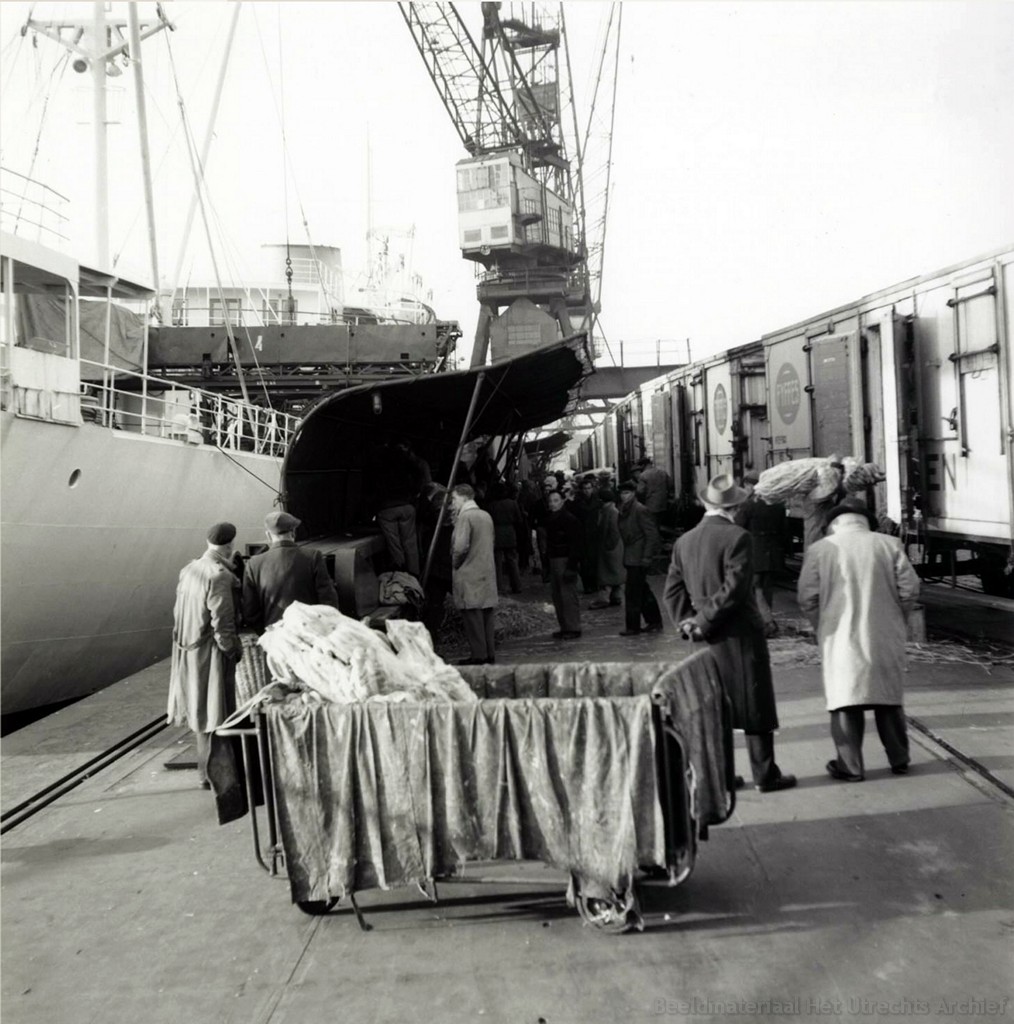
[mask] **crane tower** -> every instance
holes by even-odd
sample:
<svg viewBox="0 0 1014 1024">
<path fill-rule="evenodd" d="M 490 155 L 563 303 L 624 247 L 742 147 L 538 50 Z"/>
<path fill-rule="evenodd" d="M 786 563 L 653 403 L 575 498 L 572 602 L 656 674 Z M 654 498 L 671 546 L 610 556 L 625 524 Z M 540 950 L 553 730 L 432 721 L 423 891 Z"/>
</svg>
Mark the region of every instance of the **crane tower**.
<svg viewBox="0 0 1014 1024">
<path fill-rule="evenodd" d="M 482 30 L 478 42 L 453 3 L 399 3 L 399 7 L 432 80 L 468 154 L 457 165 L 458 230 L 461 255 L 477 264 L 477 298 L 481 306 L 471 364 L 484 364 L 492 342 L 494 359 L 514 355 L 573 333 L 572 318 L 588 322 L 591 304 L 581 208 L 576 196 L 563 121 L 570 96 L 561 4 L 482 3 Z"/>
</svg>

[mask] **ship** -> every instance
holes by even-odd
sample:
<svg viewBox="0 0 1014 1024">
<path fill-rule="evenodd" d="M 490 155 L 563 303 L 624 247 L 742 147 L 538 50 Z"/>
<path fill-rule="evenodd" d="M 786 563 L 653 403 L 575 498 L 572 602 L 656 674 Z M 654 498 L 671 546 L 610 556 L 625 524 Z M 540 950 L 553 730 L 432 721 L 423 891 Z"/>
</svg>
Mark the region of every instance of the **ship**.
<svg viewBox="0 0 1014 1024">
<path fill-rule="evenodd" d="M 293 275 L 269 302 L 275 318 L 260 319 L 251 333 L 238 300 L 218 292 L 223 309 L 181 321 L 177 305 L 158 323 L 159 289 L 120 274 L 107 259 L 81 260 L 68 252 L 66 198 L 30 177 L 3 169 L 0 235 L 0 459 L 0 710 L 6 716 L 79 698 L 165 658 L 170 650 L 174 593 L 180 568 L 203 551 L 209 525 L 225 519 L 237 525 L 237 549 L 249 551 L 264 542 L 263 517 L 280 503 L 282 459 L 299 422 L 297 413 L 323 388 L 361 384 L 378 375 L 416 374 L 445 369 L 458 325 L 426 317 L 386 327 L 383 315 L 347 317 L 332 304 L 312 322 L 292 317 Z M 100 28 L 104 4 L 96 3 L 92 44 L 100 40 L 92 68 L 98 89 L 108 71 L 101 66 L 126 53 L 124 24 Z M 138 25 L 132 4 L 132 61 L 140 75 L 139 39 L 157 30 L 157 24 Z M 308 262 L 305 271 L 319 277 L 336 250 L 298 254 Z M 392 363 L 375 354 L 385 345 L 398 353 Z M 71 36 L 78 54 L 86 43 L 79 32 Z M 63 24 L 47 33 L 59 39 Z M 264 347 L 278 358 L 263 359 Z"/>
</svg>

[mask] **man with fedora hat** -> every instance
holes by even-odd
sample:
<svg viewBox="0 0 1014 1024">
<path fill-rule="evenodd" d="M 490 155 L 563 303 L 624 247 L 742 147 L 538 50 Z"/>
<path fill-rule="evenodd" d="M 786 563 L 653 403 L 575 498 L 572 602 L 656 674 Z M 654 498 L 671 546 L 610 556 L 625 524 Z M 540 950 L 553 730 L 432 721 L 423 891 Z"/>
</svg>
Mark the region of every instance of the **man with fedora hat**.
<svg viewBox="0 0 1014 1024">
<path fill-rule="evenodd" d="M 233 542 L 237 531 L 233 523 L 221 522 L 211 527 L 206 536 L 207 546 L 202 556 L 188 563 L 179 574 L 174 610 L 173 638 L 167 715 L 171 725 L 185 724 L 194 732 L 199 782 L 203 788 L 209 788 L 208 765 L 214 745 L 226 742 L 213 737 L 213 731 L 221 725 L 235 707 L 235 666 L 242 652 L 236 622 L 239 582 L 232 570 Z"/>
<path fill-rule="evenodd" d="M 299 547 L 295 541 L 295 533 L 302 521 L 285 511 L 273 511 L 265 517 L 265 530 L 270 543 L 268 550 L 249 559 L 245 568 L 242 591 L 242 607 L 245 624 L 260 633 L 280 619 L 288 606 L 296 601 L 308 604 L 327 604 L 337 609 L 339 605 L 337 593 L 320 552 Z"/>
<path fill-rule="evenodd" d="M 729 475 L 718 475 L 698 494 L 706 509 L 702 522 L 679 538 L 675 544 L 662 598 L 669 614 L 685 636 L 709 642 L 733 710 L 733 727 L 745 731 L 754 784 L 764 794 L 796 786 L 796 776 L 783 774 L 775 761 L 773 734 L 778 724 L 764 624 L 754 598 L 751 535 L 734 522 L 735 511 L 749 496 Z"/>
<path fill-rule="evenodd" d="M 829 775 L 838 781 L 859 782 L 865 778 L 862 750 L 865 710 L 873 709 L 877 728 L 893 774 L 906 774 L 909 762 L 909 747 L 902 705 L 902 687 L 906 656 L 907 620 L 919 592 L 919 580 L 898 538 L 875 532 L 876 519 L 860 501 L 852 497 L 836 505 L 827 515 L 828 536 L 813 543 L 805 555 L 797 586 L 798 604 L 816 628 L 821 651 L 822 673 L 831 732 L 838 756 L 825 766 Z"/>
</svg>

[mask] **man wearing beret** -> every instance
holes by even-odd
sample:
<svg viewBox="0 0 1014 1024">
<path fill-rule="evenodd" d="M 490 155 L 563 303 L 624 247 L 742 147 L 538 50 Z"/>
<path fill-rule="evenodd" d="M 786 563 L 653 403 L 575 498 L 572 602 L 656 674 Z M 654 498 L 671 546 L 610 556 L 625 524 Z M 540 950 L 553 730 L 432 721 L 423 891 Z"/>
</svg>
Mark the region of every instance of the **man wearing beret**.
<svg viewBox="0 0 1014 1024">
<path fill-rule="evenodd" d="M 242 587 L 242 610 L 245 624 L 259 633 L 281 619 L 286 608 L 295 601 L 311 605 L 324 604 L 339 608 L 337 593 L 320 552 L 299 547 L 295 540 L 295 533 L 301 521 L 287 512 L 274 510 L 265 517 L 265 530 L 271 546 L 268 550 L 249 559 L 245 568 Z"/>
<path fill-rule="evenodd" d="M 837 756 L 825 765 L 827 773 L 837 781 L 860 782 L 865 776 L 862 752 L 865 710 L 874 710 L 876 726 L 892 772 L 897 775 L 908 773 L 909 747 L 902 705 L 902 688 L 906 657 L 907 620 L 918 595 L 919 580 L 898 538 L 875 532 L 876 518 L 854 497 L 837 504 L 827 516 L 828 536 L 813 543 L 804 556 L 797 591 L 800 607 L 817 629 L 830 729 Z"/>
<path fill-rule="evenodd" d="M 676 540 L 663 594 L 664 605 L 684 636 L 709 643 L 732 707 L 733 727 L 745 732 L 754 785 L 764 794 L 796 786 L 795 776 L 782 773 L 775 760 L 773 733 L 778 724 L 764 622 L 757 607 L 753 587 L 751 535 L 734 521 L 735 511 L 747 499 L 747 492 L 736 485 L 731 475 L 714 476 L 699 494 L 706 510 L 702 522 Z"/>
<path fill-rule="evenodd" d="M 235 666 L 242 652 L 236 622 L 239 582 L 232 570 L 233 543 L 237 528 L 229 522 L 214 524 L 207 534 L 207 548 L 202 556 L 192 561 L 180 571 L 174 610 L 173 642 L 167 715 L 172 725 L 186 724 L 195 734 L 199 780 L 202 788 L 210 788 L 207 771 L 214 744 L 219 741 L 212 734 L 234 709 Z"/>
</svg>

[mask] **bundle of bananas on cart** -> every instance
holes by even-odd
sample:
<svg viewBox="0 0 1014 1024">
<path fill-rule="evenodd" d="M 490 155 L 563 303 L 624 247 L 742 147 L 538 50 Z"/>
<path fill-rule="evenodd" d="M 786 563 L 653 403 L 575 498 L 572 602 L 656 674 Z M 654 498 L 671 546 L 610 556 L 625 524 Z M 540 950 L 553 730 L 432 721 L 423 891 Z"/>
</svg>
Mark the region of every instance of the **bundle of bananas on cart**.
<svg viewBox="0 0 1014 1024">
<path fill-rule="evenodd" d="M 344 704 L 372 700 L 401 701 L 474 701 L 478 699 L 458 671 L 435 654 L 429 633 L 423 624 L 402 619 L 388 619 L 384 634 L 329 606 L 294 603 L 286 609 L 281 620 L 267 629 L 257 642 L 265 653 L 272 681 L 294 688 L 312 691 L 325 700 Z"/>
</svg>

